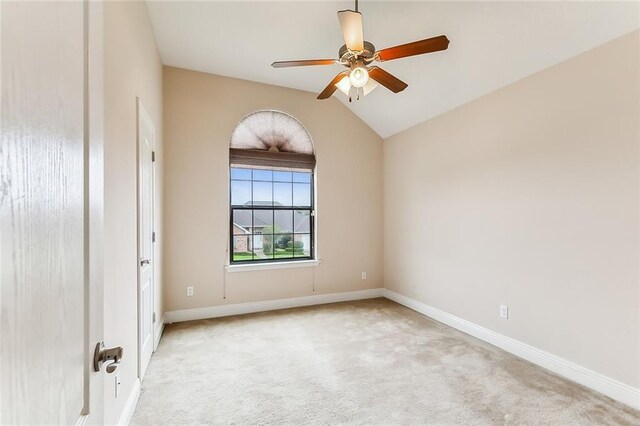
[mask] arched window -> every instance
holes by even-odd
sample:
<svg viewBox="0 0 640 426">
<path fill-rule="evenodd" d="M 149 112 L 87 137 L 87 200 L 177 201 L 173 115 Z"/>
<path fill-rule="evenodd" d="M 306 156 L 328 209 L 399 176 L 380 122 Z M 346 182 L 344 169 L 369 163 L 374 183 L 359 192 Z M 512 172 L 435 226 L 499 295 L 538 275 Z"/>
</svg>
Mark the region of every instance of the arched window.
<svg viewBox="0 0 640 426">
<path fill-rule="evenodd" d="M 256 111 L 241 120 L 232 133 L 229 152 L 230 164 L 230 263 L 246 263 L 309 260 L 314 258 L 314 177 L 315 159 L 313 143 L 309 134 L 302 124 L 292 116 L 278 111 Z"/>
</svg>

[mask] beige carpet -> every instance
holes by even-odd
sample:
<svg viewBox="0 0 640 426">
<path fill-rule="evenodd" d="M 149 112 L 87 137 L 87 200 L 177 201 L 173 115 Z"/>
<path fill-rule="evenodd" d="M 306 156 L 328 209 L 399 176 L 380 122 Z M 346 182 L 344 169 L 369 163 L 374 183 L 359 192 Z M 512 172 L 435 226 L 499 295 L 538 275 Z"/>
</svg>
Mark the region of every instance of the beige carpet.
<svg viewBox="0 0 640 426">
<path fill-rule="evenodd" d="M 640 413 L 487 344 L 385 299 L 367 300 L 168 325 L 158 350 L 153 356 L 142 386 L 142 392 L 132 423 L 136 425 L 218 424 L 243 425 L 319 425 L 352 424 L 363 425 L 472 424 L 476 425 L 515 424 L 583 425 L 590 424 L 640 424 Z"/>
</svg>

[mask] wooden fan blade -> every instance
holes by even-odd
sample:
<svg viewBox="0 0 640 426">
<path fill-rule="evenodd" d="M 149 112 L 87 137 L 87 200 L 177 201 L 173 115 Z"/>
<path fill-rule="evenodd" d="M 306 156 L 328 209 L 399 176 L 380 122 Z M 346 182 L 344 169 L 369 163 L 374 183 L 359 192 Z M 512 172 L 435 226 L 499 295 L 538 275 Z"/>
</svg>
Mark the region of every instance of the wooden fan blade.
<svg viewBox="0 0 640 426">
<path fill-rule="evenodd" d="M 378 67 L 372 67 L 368 69 L 369 77 L 387 88 L 393 92 L 396 93 L 403 91 L 408 85 L 391 74 Z"/>
<path fill-rule="evenodd" d="M 365 49 L 363 43 L 364 41 L 363 32 L 362 13 L 349 10 L 338 11 L 338 16 L 345 43 L 348 49 L 355 51 L 361 51 Z"/>
<path fill-rule="evenodd" d="M 336 76 L 322 92 L 318 95 L 317 99 L 326 99 L 330 97 L 337 90 L 337 86 L 336 85 L 344 76 L 348 75 L 349 71 L 343 71 Z"/>
<path fill-rule="evenodd" d="M 414 42 L 383 49 L 377 52 L 377 56 L 380 61 L 385 61 L 433 52 L 445 50 L 448 49 L 449 41 L 445 35 L 438 36 Z"/>
<path fill-rule="evenodd" d="M 270 65 L 275 68 L 293 67 L 300 66 L 325 65 L 332 65 L 337 63 L 337 61 L 333 59 L 315 59 L 313 60 L 305 60 L 283 61 L 274 62 Z"/>
</svg>

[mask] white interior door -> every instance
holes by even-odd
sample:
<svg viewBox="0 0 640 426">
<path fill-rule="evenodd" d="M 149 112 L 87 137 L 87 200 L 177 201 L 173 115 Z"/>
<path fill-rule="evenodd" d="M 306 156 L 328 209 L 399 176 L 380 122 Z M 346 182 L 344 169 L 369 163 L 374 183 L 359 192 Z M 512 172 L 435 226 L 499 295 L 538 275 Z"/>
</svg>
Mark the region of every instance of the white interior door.
<svg viewBox="0 0 640 426">
<path fill-rule="evenodd" d="M 0 111 L 0 273 L 1 281 L 0 368 L 1 386 L 0 424 L 51 424 L 102 423 L 102 374 L 93 372 L 91 361 L 95 344 L 102 339 L 102 293 L 100 243 L 101 205 L 101 151 L 102 5 L 85 2 L 2 2 L 0 6 L 0 84 L 2 97 Z"/>
<path fill-rule="evenodd" d="M 139 229 L 138 243 L 139 249 L 139 352 L 140 356 L 139 365 L 139 376 L 141 380 L 145 373 L 153 351 L 154 342 L 153 329 L 154 292 L 153 271 L 154 260 L 153 245 L 153 207 L 154 203 L 153 194 L 153 152 L 155 129 L 149 116 L 146 112 L 139 98 L 138 100 L 138 125 L 139 169 L 138 209 L 139 215 L 138 223 Z"/>
</svg>

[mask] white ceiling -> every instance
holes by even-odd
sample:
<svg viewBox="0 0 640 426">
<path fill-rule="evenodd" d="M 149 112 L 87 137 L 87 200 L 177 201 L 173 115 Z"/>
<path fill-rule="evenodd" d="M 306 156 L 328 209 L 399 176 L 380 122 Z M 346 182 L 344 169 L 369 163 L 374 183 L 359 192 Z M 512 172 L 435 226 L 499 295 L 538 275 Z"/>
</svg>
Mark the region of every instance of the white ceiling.
<svg viewBox="0 0 640 426">
<path fill-rule="evenodd" d="M 452 42 L 447 51 L 381 63 L 382 67 L 410 85 L 405 91 L 395 95 L 381 86 L 362 100 L 350 103 L 338 90 L 335 95 L 382 137 L 389 136 L 640 27 L 639 2 L 413 2 L 360 0 L 359 8 L 364 17 L 364 35 L 379 49 L 445 33 Z M 352 1 L 290 2 L 258 1 L 226 2 L 148 1 L 148 7 L 162 61 L 166 65 L 315 92 L 319 93 L 342 68 L 338 65 L 329 66 L 274 69 L 269 65 L 276 60 L 335 58 L 342 41 L 336 11 L 353 7 Z"/>
</svg>

